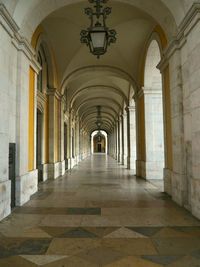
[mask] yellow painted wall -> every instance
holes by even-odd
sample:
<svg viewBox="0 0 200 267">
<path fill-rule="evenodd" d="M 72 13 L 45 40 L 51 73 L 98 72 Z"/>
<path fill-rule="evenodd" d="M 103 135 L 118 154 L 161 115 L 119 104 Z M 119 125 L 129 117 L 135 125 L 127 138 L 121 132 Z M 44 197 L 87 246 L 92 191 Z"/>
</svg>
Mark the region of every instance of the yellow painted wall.
<svg viewBox="0 0 200 267">
<path fill-rule="evenodd" d="M 55 100 L 55 112 L 54 116 L 55 120 L 54 137 L 54 154 L 55 152 L 54 156 L 55 162 L 58 162 L 59 160 L 60 149 L 59 147 L 60 131 L 59 132 L 60 126 L 60 103 L 58 99 L 56 97 Z"/>
<path fill-rule="evenodd" d="M 167 150 L 166 157 L 166 168 L 170 169 L 171 171 L 173 168 L 173 162 L 172 141 L 172 137 L 171 118 L 171 110 L 170 91 L 170 83 L 169 70 L 169 66 L 167 66 L 164 71 L 163 76 L 164 74 L 164 96 L 165 102 L 164 107 L 165 111 L 165 115 L 166 133 L 165 131 L 166 141 Z"/>
<path fill-rule="evenodd" d="M 34 49 L 36 49 L 37 43 L 40 36 L 43 32 L 43 29 L 41 25 L 39 25 L 36 29 L 33 35 L 31 40 L 31 44 Z"/>
<path fill-rule="evenodd" d="M 49 163 L 49 100 L 47 96 L 47 102 L 45 104 L 45 141 L 44 139 L 45 145 L 45 162 L 46 164 Z"/>
<path fill-rule="evenodd" d="M 139 107 L 138 116 L 138 123 L 139 131 L 138 135 L 139 143 L 139 160 L 144 161 L 146 160 L 146 151 L 145 146 L 146 148 L 145 135 L 145 110 L 144 101 L 144 97 L 143 95 L 139 98 L 138 103 L 138 109 Z"/>
<path fill-rule="evenodd" d="M 28 125 L 29 129 L 28 140 L 28 170 L 31 171 L 34 169 L 34 108 L 35 102 L 34 104 L 35 94 L 35 74 L 34 70 L 30 67 L 29 72 L 29 118 Z"/>
</svg>

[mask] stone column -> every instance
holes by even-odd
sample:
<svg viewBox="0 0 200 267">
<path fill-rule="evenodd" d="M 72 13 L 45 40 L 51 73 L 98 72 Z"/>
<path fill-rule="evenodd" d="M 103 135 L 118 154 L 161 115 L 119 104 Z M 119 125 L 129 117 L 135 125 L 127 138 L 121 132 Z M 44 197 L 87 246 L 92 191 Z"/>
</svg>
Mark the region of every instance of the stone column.
<svg viewBox="0 0 200 267">
<path fill-rule="evenodd" d="M 115 159 L 118 160 L 118 131 L 117 122 L 115 125 Z"/>
<path fill-rule="evenodd" d="M 48 174 L 48 179 L 55 179 L 61 175 L 64 171 L 64 161 L 61 165 L 61 156 L 60 152 L 61 146 L 61 136 L 62 136 L 60 119 L 61 111 L 60 102 L 61 104 L 60 97 L 61 97 L 58 91 L 54 88 L 48 89 L 49 107 L 49 155 Z"/>
<path fill-rule="evenodd" d="M 130 106 L 126 108 L 127 114 L 127 165 L 128 169 L 135 170 L 136 168 L 136 133 L 135 112 L 135 108 L 134 106 Z"/>
<path fill-rule="evenodd" d="M 171 55 L 170 59 L 163 59 L 159 67 L 160 69 L 164 69 L 167 65 L 169 69 L 169 84 L 167 88 L 170 89 L 170 97 L 171 107 L 170 113 L 172 141 L 173 146 L 172 149 L 172 157 L 171 169 L 169 177 L 167 177 L 167 187 L 171 186 L 171 191 L 168 187 L 167 191 L 171 193 L 173 200 L 181 206 L 188 205 L 188 190 L 190 190 L 189 186 L 190 187 L 187 175 L 186 162 L 186 154 L 184 139 L 184 115 L 183 108 L 185 103 L 183 101 L 183 86 L 181 60 L 181 53 L 178 49 Z M 191 127 L 190 123 L 191 119 L 189 115 L 188 126 L 188 131 Z M 186 86 L 187 90 L 191 87 Z"/>
<path fill-rule="evenodd" d="M 143 88 L 144 95 L 145 111 L 145 118 L 146 150 L 146 179 L 163 179 L 164 157 L 164 144 L 163 121 L 163 112 L 162 91 L 161 87 L 157 89 L 149 88 Z"/>
<path fill-rule="evenodd" d="M 123 131 L 122 137 L 123 135 L 122 141 L 122 145 L 123 143 L 122 147 L 123 151 L 122 156 L 122 164 L 126 166 L 127 164 L 127 115 L 125 112 L 122 116 L 122 133 Z"/>
<path fill-rule="evenodd" d="M 72 142 L 73 130 L 73 118 L 74 114 L 72 108 L 69 113 L 69 125 L 68 129 L 69 133 L 69 153 L 68 157 L 69 163 L 69 168 L 72 169 L 74 165 L 73 152 L 73 146 L 72 148 L 73 144 Z"/>
<path fill-rule="evenodd" d="M 120 164 L 121 160 L 122 148 L 122 138 L 121 123 L 121 119 L 120 116 L 117 122 L 117 127 L 118 143 L 118 155 L 117 160 Z"/>
<path fill-rule="evenodd" d="M 64 108 L 65 104 L 63 100 L 63 98 L 60 102 L 60 140 L 59 144 L 60 148 L 60 175 L 64 175 L 65 171 L 65 166 L 64 149 L 64 137 L 65 139 L 64 134 Z"/>
<path fill-rule="evenodd" d="M 36 82 L 37 76 L 35 70 L 32 68 L 30 68 L 30 62 L 27 58 L 22 52 L 18 52 L 17 82 L 17 99 L 16 134 L 16 198 L 16 205 L 20 206 L 27 202 L 30 198 L 30 196 L 36 192 L 38 188 L 38 170 L 36 170 L 36 119 L 37 95 Z M 32 147 L 31 151 L 32 163 L 29 167 L 30 153 L 29 155 L 30 149 L 30 143 Z M 32 110 L 30 113 L 30 98 L 33 102 Z M 33 115 L 31 125 L 29 121 L 31 112 Z M 32 138 L 30 142 L 30 130 Z M 33 75 L 33 80 L 29 77 Z M 33 91 L 29 89 L 32 87 Z"/>
<path fill-rule="evenodd" d="M 78 164 L 80 160 L 79 157 L 80 152 L 79 143 L 79 118 L 77 115 L 75 125 L 75 135 L 76 149 L 76 164 Z"/>
<path fill-rule="evenodd" d="M 173 163 L 172 186 L 172 197 L 174 201 L 181 205 L 184 205 L 188 203 L 187 194 L 188 196 L 188 189 L 186 171 L 185 157 L 184 134 L 184 130 L 183 97 L 182 78 L 181 67 L 181 60 L 180 51 L 175 52 L 169 62 L 170 72 L 170 89 L 172 108 L 171 112 L 172 126 L 173 155 Z"/>
</svg>

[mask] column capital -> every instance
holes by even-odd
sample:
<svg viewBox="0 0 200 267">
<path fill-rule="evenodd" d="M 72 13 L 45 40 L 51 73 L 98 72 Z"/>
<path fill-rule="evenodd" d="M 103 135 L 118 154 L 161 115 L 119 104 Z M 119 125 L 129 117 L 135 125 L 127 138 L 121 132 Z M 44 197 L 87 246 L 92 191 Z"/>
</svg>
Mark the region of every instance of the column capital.
<svg viewBox="0 0 200 267">
<path fill-rule="evenodd" d="M 50 96 L 54 96 L 55 97 L 59 100 L 61 101 L 62 97 L 62 96 L 59 91 L 55 88 L 52 87 L 51 89 L 50 86 L 47 90 L 46 94 Z"/>
<path fill-rule="evenodd" d="M 136 101 L 144 95 L 144 87 L 142 87 L 135 93 L 134 97 L 135 101 Z"/>
<path fill-rule="evenodd" d="M 127 112 L 134 111 L 135 111 L 135 106 L 127 106 L 126 109 Z"/>
<path fill-rule="evenodd" d="M 143 94 L 145 95 L 150 94 L 155 95 L 156 94 L 161 95 L 162 93 L 162 88 L 158 88 L 146 87 L 141 88 L 143 89 Z"/>
</svg>

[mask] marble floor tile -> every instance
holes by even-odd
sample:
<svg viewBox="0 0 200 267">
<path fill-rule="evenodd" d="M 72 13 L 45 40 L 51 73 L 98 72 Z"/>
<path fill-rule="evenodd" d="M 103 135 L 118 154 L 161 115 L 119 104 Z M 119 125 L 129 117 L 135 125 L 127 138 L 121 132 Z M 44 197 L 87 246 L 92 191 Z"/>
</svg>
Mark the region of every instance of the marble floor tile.
<svg viewBox="0 0 200 267">
<path fill-rule="evenodd" d="M 60 260 L 66 259 L 67 257 L 66 255 L 62 256 L 63 255 L 22 255 L 20 256 L 30 262 L 40 266 L 43 266 L 48 264 L 49 265 L 50 263 L 59 264 Z"/>
<path fill-rule="evenodd" d="M 183 256 L 177 255 L 179 256 L 175 255 L 177 256 L 172 255 L 174 256 L 166 255 L 148 255 L 146 256 L 142 256 L 142 258 L 153 262 L 154 263 L 161 264 L 165 266 L 174 262 L 181 258 Z"/>
<path fill-rule="evenodd" d="M 113 232 L 109 233 L 109 234 L 104 236 L 104 238 L 147 238 L 147 237 L 134 231 L 124 227 L 123 227 L 119 229 L 118 229 Z"/>
<path fill-rule="evenodd" d="M 160 255 L 185 255 L 185 253 L 189 254 L 198 249 L 200 249 L 200 238 L 190 237 L 172 237 L 168 238 L 152 238 L 152 240 L 157 250 Z"/>
<path fill-rule="evenodd" d="M 103 155 L 94 155 L 78 165 L 72 171 L 67 171 L 65 175 L 55 180 L 49 180 L 39 185 L 39 191 L 31 197 L 31 200 L 22 207 L 15 208 L 13 213 L 0 223 L 0 267 L 92 267 L 200 267 L 200 221 L 193 217 L 190 213 L 173 202 L 170 197 L 161 191 L 162 183 L 150 182 L 135 177 L 131 171 L 119 165 L 112 159 Z"/>
<path fill-rule="evenodd" d="M 48 215 L 43 218 L 39 225 L 42 226 L 62 226 L 60 227 L 69 226 L 73 227 L 80 226 L 81 226 L 81 224 L 83 217 L 82 215 Z"/>
<path fill-rule="evenodd" d="M 151 240 L 146 238 L 141 238 L 127 239 L 123 238 L 115 239 L 117 238 L 111 239 L 106 239 L 106 238 L 102 240 L 102 245 L 105 247 L 109 248 L 122 252 L 126 253 L 128 255 L 154 255 L 158 254 L 156 248 Z"/>
<path fill-rule="evenodd" d="M 96 247 L 100 246 L 100 241 L 96 239 L 92 238 L 93 239 L 85 238 L 57 238 L 53 239 L 47 251 L 47 254 L 50 255 L 69 255 L 67 256 L 75 255 L 84 251 L 88 249 L 96 248 Z"/>
<path fill-rule="evenodd" d="M 169 267 L 200 267 L 200 259 L 196 259 L 188 255 L 188 256 L 183 257 L 180 259 L 166 266 Z"/>
<path fill-rule="evenodd" d="M 88 216 L 86 215 L 85 217 L 84 215 L 81 224 L 81 226 L 94 226 L 98 227 L 105 226 L 121 226 L 120 218 L 117 216 Z"/>
<path fill-rule="evenodd" d="M 150 262 L 146 260 L 142 259 L 138 257 L 129 256 L 114 262 L 110 264 L 105 265 L 105 267 L 135 267 L 163 267 L 163 265 L 158 264 Z"/>
<path fill-rule="evenodd" d="M 97 208 L 67 208 L 67 214 L 72 215 L 101 215 L 101 208 L 99 208 L 95 207 Z"/>
<path fill-rule="evenodd" d="M 126 256 L 127 255 L 120 251 L 116 251 L 110 248 L 102 247 L 99 247 L 91 249 L 79 254 L 78 256 L 88 261 L 93 263 L 100 264 L 100 266 L 103 266 L 109 263 L 113 262 Z"/>
<path fill-rule="evenodd" d="M 93 233 L 100 238 L 102 238 L 119 229 L 121 228 L 119 227 L 87 227 L 87 226 L 83 228 L 92 233 Z"/>
</svg>

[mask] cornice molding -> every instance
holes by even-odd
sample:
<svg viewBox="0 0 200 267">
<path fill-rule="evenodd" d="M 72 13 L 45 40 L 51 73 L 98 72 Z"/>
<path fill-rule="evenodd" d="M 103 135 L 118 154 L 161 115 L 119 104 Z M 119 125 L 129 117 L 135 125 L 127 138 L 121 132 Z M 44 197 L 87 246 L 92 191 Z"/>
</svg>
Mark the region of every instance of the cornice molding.
<svg viewBox="0 0 200 267">
<path fill-rule="evenodd" d="M 47 101 L 47 99 L 46 95 L 45 95 L 39 91 L 37 89 L 37 102 L 41 103 L 43 106 L 44 106 Z"/>
<path fill-rule="evenodd" d="M 197 3 L 193 3 L 192 7 L 189 10 L 181 23 L 178 28 L 178 34 L 171 41 L 163 53 L 163 56 L 160 62 L 157 66 L 157 67 L 161 72 L 168 66 L 169 60 L 173 54 L 177 51 L 178 51 L 186 44 L 188 35 L 195 26 L 200 20 L 200 2 L 195 2 Z"/>
<path fill-rule="evenodd" d="M 46 93 L 47 95 L 56 97 L 57 99 L 61 101 L 62 100 L 62 96 L 59 91 L 55 88 L 48 88 Z"/>
<path fill-rule="evenodd" d="M 161 89 L 151 88 L 146 87 L 142 87 L 143 95 L 162 95 L 162 87 Z"/>
<path fill-rule="evenodd" d="M 0 24 L 10 37 L 11 38 L 11 42 L 13 45 L 17 50 L 17 51 L 21 51 L 30 61 L 30 63 L 36 73 L 38 74 L 41 68 L 40 64 L 37 61 L 35 55 L 35 51 L 32 47 L 30 43 L 19 33 L 19 27 L 6 8 L 4 4 L 0 3 Z"/>
<path fill-rule="evenodd" d="M 144 87 L 140 88 L 140 90 L 134 94 L 134 98 L 135 102 L 143 96 L 144 96 L 144 92 L 143 88 Z"/>
<path fill-rule="evenodd" d="M 4 4 L 0 3 L 0 23 L 10 36 L 12 37 L 15 32 L 16 34 L 19 30 L 19 27 L 18 26 L 6 8 Z"/>
</svg>

